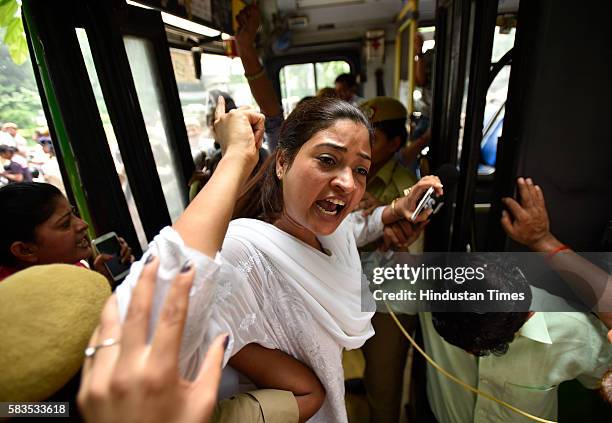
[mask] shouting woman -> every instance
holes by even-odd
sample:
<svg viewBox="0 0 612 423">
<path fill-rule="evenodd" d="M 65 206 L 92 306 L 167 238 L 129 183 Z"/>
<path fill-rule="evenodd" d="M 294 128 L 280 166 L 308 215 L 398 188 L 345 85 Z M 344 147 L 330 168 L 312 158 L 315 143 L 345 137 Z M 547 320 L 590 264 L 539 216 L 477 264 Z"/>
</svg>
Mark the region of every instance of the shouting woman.
<svg viewBox="0 0 612 423">
<path fill-rule="evenodd" d="M 384 226 L 410 217 L 420 196 L 431 186 L 442 195 L 442 186 L 436 177 L 424 177 L 406 197 L 396 199 L 391 206 L 381 206 L 367 217 L 352 212 L 362 198 L 370 165 L 372 131 L 367 119 L 357 108 L 339 99 L 318 98 L 303 103 L 295 109 L 283 124 L 277 149 L 251 181 L 247 180 L 257 162 L 264 129 L 262 115 L 242 109 L 225 114 L 221 100 L 217 109 L 215 131 L 224 155 L 210 180 L 171 229 L 166 227 L 153 242 L 141 261 L 134 266 L 128 280 L 117 289 L 120 312 L 126 314 L 131 294 L 148 256 L 155 255 L 160 261 L 153 311 L 153 316 L 159 316 L 159 308 L 171 282 L 179 271 L 194 267 L 196 272 L 180 356 L 181 369 L 187 377 L 195 375 L 206 350 L 217 334 L 224 332 L 230 333 L 225 360 L 233 370 L 225 371 L 222 394 L 232 394 L 253 386 L 286 390 L 295 394 L 301 421 L 346 422 L 341 350 L 358 348 L 374 333 L 370 321 L 373 312 L 362 312 L 362 270 L 357 247 L 382 236 Z M 425 212 L 419 220 L 428 218 Z"/>
</svg>

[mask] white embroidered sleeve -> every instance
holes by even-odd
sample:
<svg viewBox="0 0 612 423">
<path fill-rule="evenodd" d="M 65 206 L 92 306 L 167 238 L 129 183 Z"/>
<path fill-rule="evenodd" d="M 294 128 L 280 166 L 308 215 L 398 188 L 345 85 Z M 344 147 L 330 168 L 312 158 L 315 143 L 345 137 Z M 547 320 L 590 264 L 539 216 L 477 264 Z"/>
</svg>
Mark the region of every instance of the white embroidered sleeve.
<svg viewBox="0 0 612 423">
<path fill-rule="evenodd" d="M 116 293 L 121 320 L 125 318 L 133 290 L 142 271 L 146 259 L 151 253 L 160 259 L 149 327 L 149 339 L 153 332 L 169 287 L 185 262 L 190 260 L 196 272 L 190 295 L 187 322 L 185 326 L 180 356 L 180 368 L 184 371 L 189 368 L 197 370 L 200 359 L 198 355 L 205 333 L 210 324 L 212 305 L 215 296 L 218 277 L 220 273 L 221 261 L 219 253 L 214 260 L 198 251 L 186 246 L 179 234 L 170 227 L 166 227 L 151 242 L 147 251 L 139 261 L 133 264 L 129 274 L 123 283 L 116 289 Z"/>
<path fill-rule="evenodd" d="M 371 214 L 366 217 L 363 216 L 361 211 L 356 211 L 350 214 L 347 218 L 351 224 L 355 238 L 357 246 L 360 247 L 374 241 L 382 236 L 384 227 L 382 220 L 382 215 L 386 206 L 380 206 L 374 210 Z"/>
<path fill-rule="evenodd" d="M 179 234 L 170 227 L 166 227 L 151 242 L 147 251 L 139 261 L 133 264 L 129 275 L 116 291 L 121 319 L 125 318 L 133 290 L 142 271 L 146 258 L 151 254 L 155 254 L 160 260 L 149 328 L 149 339 L 153 332 L 169 287 L 186 260 L 190 260 L 195 268 L 196 272 L 190 295 L 188 313 L 184 330 L 179 361 L 180 370 L 185 377 L 191 379 L 196 376 L 203 358 L 210 344 L 216 336 L 226 332 L 231 336 L 224 360 L 224 366 L 231 356 L 248 343 L 256 341 L 265 346 L 269 345 L 263 331 L 256 296 L 246 277 L 247 272 L 239 266 L 235 266 L 224 259 L 221 253 L 217 254 L 214 260 L 198 251 L 186 246 Z"/>
</svg>

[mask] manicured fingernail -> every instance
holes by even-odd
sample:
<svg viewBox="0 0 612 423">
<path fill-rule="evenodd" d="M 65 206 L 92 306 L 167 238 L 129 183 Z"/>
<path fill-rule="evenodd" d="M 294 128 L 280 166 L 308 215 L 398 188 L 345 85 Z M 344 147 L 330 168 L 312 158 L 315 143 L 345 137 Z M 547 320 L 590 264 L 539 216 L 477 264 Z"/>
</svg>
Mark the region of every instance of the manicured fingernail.
<svg viewBox="0 0 612 423">
<path fill-rule="evenodd" d="M 180 271 L 181 273 L 185 273 L 189 271 L 191 269 L 192 265 L 190 260 L 187 260 L 183 265 Z"/>
<path fill-rule="evenodd" d="M 223 343 L 224 350 L 226 350 L 228 346 L 229 342 L 229 335 L 226 335 L 226 336 Z"/>
<path fill-rule="evenodd" d="M 145 261 L 145 264 L 148 264 L 152 262 L 154 258 L 154 256 L 155 255 L 151 254 L 149 255 L 148 255 Z"/>
</svg>

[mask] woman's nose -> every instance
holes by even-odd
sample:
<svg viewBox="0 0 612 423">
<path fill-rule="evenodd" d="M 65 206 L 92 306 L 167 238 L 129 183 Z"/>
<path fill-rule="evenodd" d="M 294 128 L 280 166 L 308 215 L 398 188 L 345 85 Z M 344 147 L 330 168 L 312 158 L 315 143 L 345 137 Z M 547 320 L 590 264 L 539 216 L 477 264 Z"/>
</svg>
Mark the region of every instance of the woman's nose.
<svg viewBox="0 0 612 423">
<path fill-rule="evenodd" d="M 75 218 L 77 219 L 76 226 L 78 231 L 88 230 L 88 224 L 82 219 L 78 217 Z"/>
<path fill-rule="evenodd" d="M 336 175 L 332 181 L 332 186 L 339 189 L 343 192 L 348 193 L 352 192 L 355 188 L 355 181 L 352 169 L 346 168 L 341 171 Z"/>
</svg>

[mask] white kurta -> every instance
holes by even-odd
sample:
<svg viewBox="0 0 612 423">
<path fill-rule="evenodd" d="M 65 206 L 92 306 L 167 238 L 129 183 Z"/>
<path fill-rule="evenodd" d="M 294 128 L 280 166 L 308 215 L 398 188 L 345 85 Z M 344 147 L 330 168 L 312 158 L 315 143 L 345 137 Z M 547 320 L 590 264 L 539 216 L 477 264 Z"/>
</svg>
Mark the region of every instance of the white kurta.
<svg viewBox="0 0 612 423">
<path fill-rule="evenodd" d="M 184 245 L 179 235 L 170 228 L 165 228 L 150 245 L 149 251 L 161 258 L 153 309 L 152 324 L 153 328 L 170 283 L 186 259 L 190 259 L 196 267 L 196 276 L 192 290 L 180 359 L 180 366 L 186 377 L 195 377 L 201 360 L 211 341 L 218 334 L 228 332 L 231 336 L 224 363 L 248 343 L 257 343 L 265 347 L 279 349 L 295 357 L 313 369 L 326 389 L 326 400 L 311 422 L 347 422 L 344 400 L 344 380 L 341 358 L 343 349 L 359 348 L 374 332 L 370 322 L 373 312 L 362 312 L 362 308 L 375 309 L 368 291 L 363 296 L 369 304 L 362 304 L 362 272 L 357 247 L 371 242 L 382 234 L 382 207 L 366 219 L 355 213 L 349 216 L 332 235 L 318 238 L 322 245 L 332 255 L 326 255 L 270 224 L 253 219 L 239 219 L 231 222 L 221 252 L 214 260 Z M 133 268 L 127 279 L 117 290 L 120 312 L 124 316 L 147 253 Z M 240 390 L 237 378 L 232 379 L 231 372 L 226 372 L 221 395 L 233 394 Z"/>
</svg>

